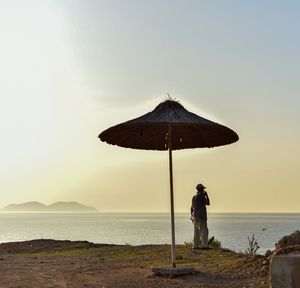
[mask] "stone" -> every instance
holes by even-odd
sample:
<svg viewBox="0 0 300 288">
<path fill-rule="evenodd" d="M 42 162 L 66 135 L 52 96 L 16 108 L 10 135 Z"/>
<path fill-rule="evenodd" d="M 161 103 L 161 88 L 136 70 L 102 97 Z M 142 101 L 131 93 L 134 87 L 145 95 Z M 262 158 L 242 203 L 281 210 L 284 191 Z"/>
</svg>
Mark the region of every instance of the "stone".
<svg viewBox="0 0 300 288">
<path fill-rule="evenodd" d="M 268 258 L 272 255 L 272 251 L 271 250 L 267 250 L 265 253 L 265 257 Z"/>
<path fill-rule="evenodd" d="M 293 234 L 287 235 L 285 236 L 280 239 L 276 244 L 276 250 L 283 249 L 290 246 L 300 245 L 300 231 L 298 230 L 297 230 L 292 233 Z"/>
<path fill-rule="evenodd" d="M 270 259 L 267 259 L 263 261 L 262 264 L 262 265 L 267 266 L 265 265 L 269 265 L 270 261 Z"/>
</svg>

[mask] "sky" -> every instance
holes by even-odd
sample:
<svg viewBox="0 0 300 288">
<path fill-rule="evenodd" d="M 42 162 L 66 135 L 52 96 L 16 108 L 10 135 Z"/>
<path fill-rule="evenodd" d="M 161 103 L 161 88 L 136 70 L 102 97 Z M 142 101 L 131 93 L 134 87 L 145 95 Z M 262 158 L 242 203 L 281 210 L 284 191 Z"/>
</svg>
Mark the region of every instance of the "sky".
<svg viewBox="0 0 300 288">
<path fill-rule="evenodd" d="M 168 164 L 168 152 L 140 151 L 107 145 L 97 138 L 98 134 L 109 127 L 152 111 L 169 93 L 188 110 L 229 127 L 238 133 L 240 140 L 231 145 L 210 149 L 192 149 L 173 152 L 175 212 L 188 212 L 197 183 L 204 183 L 211 200 L 210 212 L 300 212 L 300 196 L 299 185 L 300 155 L 298 149 L 300 145 L 300 96 L 300 5 L 298 1 L 255 0 L 251 1 L 135 0 L 46 0 L 8 1 L 0 0 L 0 129 L 1 133 L 0 152 L 0 208 L 12 203 L 38 201 L 48 204 L 58 201 L 76 201 L 95 207 L 103 212 L 166 212 L 170 210 Z"/>
</svg>

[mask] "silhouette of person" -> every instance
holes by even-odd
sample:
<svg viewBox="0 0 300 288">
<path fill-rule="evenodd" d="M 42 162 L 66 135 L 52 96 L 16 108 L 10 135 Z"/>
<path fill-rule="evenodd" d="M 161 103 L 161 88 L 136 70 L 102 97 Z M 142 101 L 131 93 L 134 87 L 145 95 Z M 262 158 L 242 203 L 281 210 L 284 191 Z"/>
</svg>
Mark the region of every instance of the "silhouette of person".
<svg viewBox="0 0 300 288">
<path fill-rule="evenodd" d="M 192 199 L 191 212 L 191 219 L 194 225 L 194 230 L 193 249 L 208 248 L 208 237 L 207 216 L 206 205 L 210 205 L 210 201 L 207 192 L 203 189 L 207 188 L 203 185 L 199 183 L 196 187 L 197 190 L 196 195 L 194 195 Z"/>
</svg>

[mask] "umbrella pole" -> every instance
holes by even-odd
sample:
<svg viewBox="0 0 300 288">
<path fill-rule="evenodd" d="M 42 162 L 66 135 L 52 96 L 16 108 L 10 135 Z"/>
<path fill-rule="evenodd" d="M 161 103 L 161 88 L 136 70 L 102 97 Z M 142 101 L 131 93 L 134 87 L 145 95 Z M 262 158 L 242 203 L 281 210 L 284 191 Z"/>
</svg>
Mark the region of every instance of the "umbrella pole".
<svg viewBox="0 0 300 288">
<path fill-rule="evenodd" d="M 174 269 L 176 266 L 176 261 L 175 242 L 175 230 L 174 211 L 174 203 L 173 184 L 173 173 L 172 154 L 172 140 L 171 133 L 172 133 L 171 129 L 171 125 L 169 125 L 168 130 L 168 140 L 169 160 L 169 165 L 170 185 L 170 192 L 171 220 L 171 228 L 172 244 L 171 249 L 172 265 Z"/>
</svg>

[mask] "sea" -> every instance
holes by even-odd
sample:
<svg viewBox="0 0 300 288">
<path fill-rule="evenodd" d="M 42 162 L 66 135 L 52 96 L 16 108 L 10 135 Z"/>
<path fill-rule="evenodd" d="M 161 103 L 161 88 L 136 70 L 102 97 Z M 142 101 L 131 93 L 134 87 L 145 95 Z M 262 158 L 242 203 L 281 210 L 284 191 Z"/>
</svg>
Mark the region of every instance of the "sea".
<svg viewBox="0 0 300 288">
<path fill-rule="evenodd" d="M 166 213 L 0 213 L 0 243 L 22 241 L 36 239 L 81 240 L 85 240 L 96 243 L 104 243 L 133 245 L 154 244 L 171 244 L 170 214 Z M 259 247 L 257 254 L 264 254 L 268 249 L 273 250 L 276 242 L 285 235 L 290 234 L 296 230 L 300 230 L 300 213 L 288 214 L 269 213 L 259 214 L 233 213 L 235 214 L 211 213 L 208 216 L 209 235 L 220 241 L 222 246 L 238 252 L 244 252 L 249 246 L 249 239 L 254 235 Z M 175 226 L 176 244 L 182 244 L 191 243 L 193 236 L 193 226 L 188 213 L 177 213 L 175 216 Z"/>
</svg>

